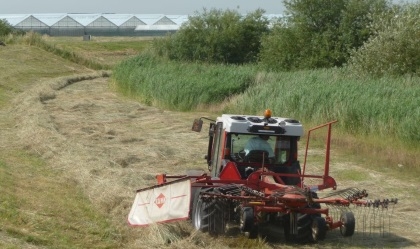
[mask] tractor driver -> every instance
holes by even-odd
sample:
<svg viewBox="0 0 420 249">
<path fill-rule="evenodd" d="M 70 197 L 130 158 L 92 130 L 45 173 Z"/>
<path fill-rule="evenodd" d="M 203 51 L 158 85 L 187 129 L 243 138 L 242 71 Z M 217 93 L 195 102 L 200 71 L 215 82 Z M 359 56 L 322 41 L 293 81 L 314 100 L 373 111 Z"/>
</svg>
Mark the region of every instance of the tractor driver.
<svg viewBox="0 0 420 249">
<path fill-rule="evenodd" d="M 250 138 L 245 146 L 244 150 L 245 152 L 245 156 L 248 155 L 249 152 L 253 150 L 264 150 L 268 152 L 269 153 L 268 157 L 270 158 L 274 158 L 274 152 L 267 140 L 269 139 L 269 135 L 261 135 L 257 136 Z"/>
</svg>

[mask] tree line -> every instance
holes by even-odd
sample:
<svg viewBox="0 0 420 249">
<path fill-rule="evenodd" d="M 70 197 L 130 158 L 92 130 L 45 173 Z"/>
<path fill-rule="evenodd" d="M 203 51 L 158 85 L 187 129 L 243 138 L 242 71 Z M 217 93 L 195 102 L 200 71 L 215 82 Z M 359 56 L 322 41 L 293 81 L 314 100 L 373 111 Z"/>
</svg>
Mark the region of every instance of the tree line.
<svg viewBox="0 0 420 249">
<path fill-rule="evenodd" d="M 153 45 L 153 49 L 158 55 L 166 57 L 172 60 L 197 62 L 238 64 L 255 63 L 265 70 L 274 71 L 290 71 L 308 69 L 340 67 L 350 68 L 355 74 L 372 74 L 376 76 L 389 75 L 420 75 L 420 46 L 418 46 L 420 37 L 420 4 L 394 4 L 386 0 L 283 0 L 286 11 L 284 17 L 274 21 L 269 20 L 262 9 L 243 15 L 234 10 L 205 9 L 190 16 L 188 22 L 182 25 L 178 32 L 156 40 Z"/>
</svg>

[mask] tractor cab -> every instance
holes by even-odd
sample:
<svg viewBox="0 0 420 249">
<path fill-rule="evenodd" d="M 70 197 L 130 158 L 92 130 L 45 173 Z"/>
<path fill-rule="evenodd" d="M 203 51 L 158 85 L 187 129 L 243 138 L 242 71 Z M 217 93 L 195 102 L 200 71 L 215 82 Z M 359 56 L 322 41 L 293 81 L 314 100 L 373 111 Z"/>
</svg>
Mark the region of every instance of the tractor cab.
<svg viewBox="0 0 420 249">
<path fill-rule="evenodd" d="M 209 143 L 206 157 L 211 176 L 215 178 L 241 179 L 247 179 L 250 174 L 255 171 L 261 169 L 267 169 L 276 173 L 297 174 L 301 171 L 297 155 L 298 149 L 297 145 L 300 138 L 303 134 L 303 129 L 302 124 L 298 121 L 293 119 L 278 117 L 273 117 L 270 110 L 266 110 L 263 116 L 255 116 L 224 114 L 211 122 L 209 130 Z M 299 178 L 288 178 L 284 177 L 285 184 L 298 184 Z M 193 130 L 197 131 L 201 130 L 202 120 L 195 120 Z"/>
</svg>

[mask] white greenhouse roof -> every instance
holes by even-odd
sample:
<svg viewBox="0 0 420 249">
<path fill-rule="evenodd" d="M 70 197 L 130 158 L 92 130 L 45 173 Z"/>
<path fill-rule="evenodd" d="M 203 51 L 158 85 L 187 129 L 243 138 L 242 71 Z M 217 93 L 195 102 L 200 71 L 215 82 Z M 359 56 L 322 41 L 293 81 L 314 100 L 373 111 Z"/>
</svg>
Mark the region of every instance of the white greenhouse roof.
<svg viewBox="0 0 420 249">
<path fill-rule="evenodd" d="M 178 30 L 180 26 L 178 25 L 138 25 L 135 29 L 135 31 L 174 31 Z"/>
<path fill-rule="evenodd" d="M 51 13 L 49 14 L 0 14 L 0 19 L 5 19 L 11 26 L 20 27 L 30 25 L 38 25 L 38 27 L 44 25 L 47 27 L 65 27 L 78 26 L 80 25 L 84 27 L 107 27 L 111 28 L 120 27 L 136 27 L 136 30 L 177 30 L 180 26 L 188 21 L 189 15 L 175 15 L 153 14 L 120 14 L 106 13 L 102 14 L 98 13 Z M 283 16 L 278 14 L 267 14 L 266 17 L 272 21 Z"/>
<path fill-rule="evenodd" d="M 147 25 L 152 25 L 164 17 L 166 16 L 162 14 L 146 14 L 144 15 L 135 15 L 136 17 L 142 21 Z"/>
<path fill-rule="evenodd" d="M 111 22 L 115 24 L 116 26 L 120 26 L 129 20 L 133 17 L 135 17 L 135 15 L 129 14 L 103 14 L 102 16 L 107 19 Z"/>
<path fill-rule="evenodd" d="M 102 16 L 101 14 L 68 14 L 68 16 L 75 20 L 77 22 L 83 25 L 84 26 L 86 26 L 93 22 Z"/>
<path fill-rule="evenodd" d="M 166 17 L 170 19 L 175 23 L 178 25 L 180 25 L 188 21 L 188 16 L 186 15 L 166 15 Z"/>
<path fill-rule="evenodd" d="M 66 14 L 33 14 L 30 16 L 32 16 L 40 21 L 44 23 L 48 26 L 51 26 L 58 22 L 62 19 L 66 17 L 68 15 Z"/>
<path fill-rule="evenodd" d="M 27 14 L 9 14 L 1 15 L 0 13 L 0 19 L 3 20 L 3 19 L 7 21 L 11 26 L 14 26 L 26 19 L 31 15 Z"/>
</svg>

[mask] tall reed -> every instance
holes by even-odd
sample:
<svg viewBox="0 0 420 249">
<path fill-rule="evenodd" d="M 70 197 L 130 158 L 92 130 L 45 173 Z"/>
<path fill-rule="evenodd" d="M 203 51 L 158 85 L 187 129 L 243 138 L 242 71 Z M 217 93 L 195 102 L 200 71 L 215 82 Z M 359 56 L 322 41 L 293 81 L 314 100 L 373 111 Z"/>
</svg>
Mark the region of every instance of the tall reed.
<svg viewBox="0 0 420 249">
<path fill-rule="evenodd" d="M 319 70 L 298 72 L 268 73 L 260 73 L 260 84 L 256 84 L 251 87 L 242 95 L 232 101 L 228 106 L 228 111 L 242 113 L 259 113 L 266 108 L 272 108 L 277 115 L 291 116 L 307 122 L 320 123 L 330 120 L 339 120 L 338 125 L 346 131 L 355 134 L 375 134 L 381 136 L 389 136 L 415 143 L 420 141 L 420 129 L 418 125 L 420 121 L 420 78 L 416 77 L 387 78 L 375 79 L 366 78 L 362 79 L 349 76 L 337 69 L 329 69 L 327 70 Z"/>
<path fill-rule="evenodd" d="M 212 104 L 219 103 L 232 96 L 244 92 L 253 82 L 256 69 L 250 66 L 218 65 L 210 64 L 184 63 L 168 61 L 148 54 L 142 54 L 134 58 L 126 61 L 117 66 L 112 77 L 115 79 L 120 90 L 126 94 L 138 98 L 143 102 L 150 105 L 154 105 L 169 109 L 185 111 L 193 110 L 200 106 L 207 106 Z"/>
<path fill-rule="evenodd" d="M 271 108 L 276 115 L 292 117 L 306 122 L 321 123 L 330 120 L 339 120 L 338 126 L 345 131 L 355 134 L 373 134 L 381 136 L 390 136 L 407 142 L 416 144 L 420 139 L 420 79 L 416 77 L 404 77 L 394 78 L 386 77 L 378 79 L 370 78 L 358 78 L 343 70 L 331 69 L 273 73 L 259 71 L 256 66 L 247 65 L 243 66 L 216 65 L 167 61 L 147 54 L 143 54 L 122 63 L 114 70 L 114 78 L 122 92 L 138 98 L 145 103 L 175 110 L 189 111 L 204 106 L 219 106 L 224 101 L 223 109 L 219 112 L 260 114 L 264 109 Z"/>
</svg>

